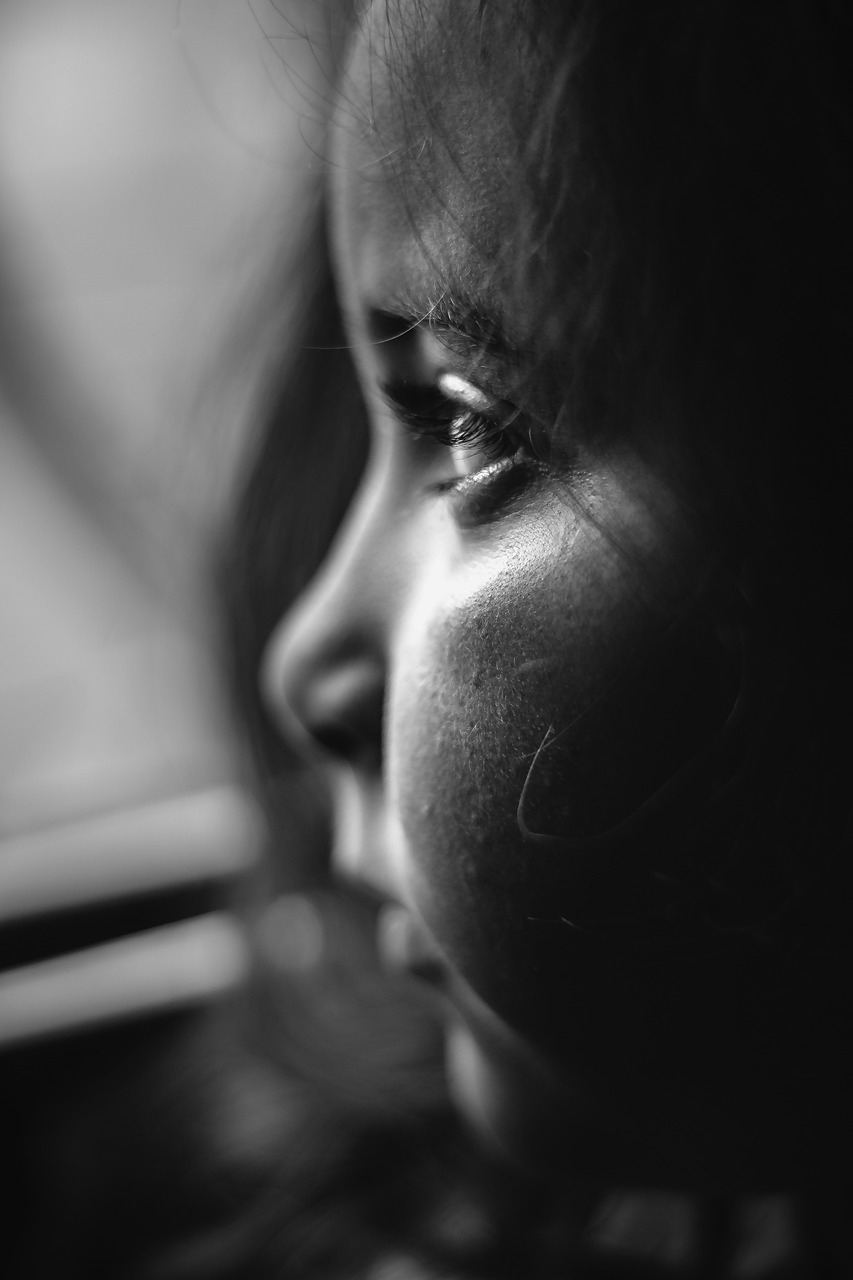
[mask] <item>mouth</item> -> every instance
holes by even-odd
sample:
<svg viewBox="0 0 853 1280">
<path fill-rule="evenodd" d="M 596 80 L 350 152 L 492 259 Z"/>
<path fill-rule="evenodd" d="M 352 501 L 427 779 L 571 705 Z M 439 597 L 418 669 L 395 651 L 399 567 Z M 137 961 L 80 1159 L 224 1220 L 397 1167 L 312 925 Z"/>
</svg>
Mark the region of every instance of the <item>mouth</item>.
<svg viewBox="0 0 853 1280">
<path fill-rule="evenodd" d="M 387 902 L 380 909 L 377 921 L 377 949 L 382 963 L 391 972 L 408 974 L 442 991 L 446 989 L 449 976 L 447 966 L 437 947 L 425 929 L 409 909 L 397 903 Z"/>
</svg>

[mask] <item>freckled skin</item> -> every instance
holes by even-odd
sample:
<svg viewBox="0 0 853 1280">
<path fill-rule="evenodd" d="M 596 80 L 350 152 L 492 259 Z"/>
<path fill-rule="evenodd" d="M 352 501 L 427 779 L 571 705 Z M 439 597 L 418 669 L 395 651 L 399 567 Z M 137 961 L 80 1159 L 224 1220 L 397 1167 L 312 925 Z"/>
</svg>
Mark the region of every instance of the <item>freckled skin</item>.
<svg viewBox="0 0 853 1280">
<path fill-rule="evenodd" d="M 496 309 L 503 298 L 523 331 L 536 332 L 535 298 L 520 312 L 511 281 L 518 208 L 497 197 L 524 130 L 512 127 L 506 106 L 523 98 L 513 49 L 427 105 L 408 103 L 409 135 L 401 135 L 399 93 L 406 71 L 378 54 L 386 35 L 377 17 L 353 49 L 335 132 L 331 184 L 333 245 L 342 300 L 372 418 L 375 448 L 355 508 L 319 578 L 271 646 L 268 683 L 296 705 L 309 685 L 316 701 L 332 668 L 368 651 L 384 681 L 383 772 L 354 761 L 357 818 L 340 838 L 351 868 L 416 910 L 454 969 L 453 989 L 466 1025 L 451 1037 L 465 1066 L 459 1101 L 505 1147 L 574 1176 L 707 1186 L 740 1177 L 747 1186 L 783 1180 L 798 1157 L 785 1080 L 767 1078 L 776 1040 L 763 1026 L 761 1052 L 752 1042 L 752 977 L 734 963 L 637 957 L 566 922 L 641 907 L 661 850 L 643 830 L 620 860 L 570 844 L 618 825 L 700 750 L 719 728 L 732 700 L 719 689 L 720 648 L 699 588 L 708 569 L 700 538 L 673 484 L 652 423 L 646 423 L 643 457 L 627 446 L 581 444 L 579 465 L 567 476 L 535 475 L 487 521 L 467 521 L 465 496 L 435 494 L 428 486 L 451 473 L 445 449 L 407 437 L 376 395 L 388 354 L 367 337 L 368 308 L 391 309 L 400 280 L 434 298 L 450 277 L 481 283 Z M 470 30 L 467 6 L 438 4 L 418 46 L 421 56 L 454 32 L 462 49 Z M 524 839 L 517 810 L 525 786 L 524 823 L 552 842 Z M 550 249 L 550 270 L 568 272 L 572 253 Z M 406 185 L 405 149 L 418 158 Z"/>
</svg>

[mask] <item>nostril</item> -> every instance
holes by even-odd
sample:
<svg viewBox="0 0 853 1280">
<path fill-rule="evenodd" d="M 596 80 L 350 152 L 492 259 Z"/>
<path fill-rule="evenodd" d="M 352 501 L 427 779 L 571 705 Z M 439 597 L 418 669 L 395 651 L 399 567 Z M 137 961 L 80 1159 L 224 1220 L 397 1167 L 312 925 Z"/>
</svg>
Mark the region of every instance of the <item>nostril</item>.
<svg viewBox="0 0 853 1280">
<path fill-rule="evenodd" d="M 312 740 L 325 754 L 364 767 L 378 765 L 380 761 L 379 743 L 371 737 L 354 733 L 344 726 L 331 724 L 326 726 L 317 726 L 311 733 Z"/>
<path fill-rule="evenodd" d="M 384 666 L 371 655 L 363 653 L 338 654 L 315 651 L 297 660 L 291 652 L 285 669 L 266 669 L 264 681 L 267 699 L 285 736 L 299 749 L 312 753 L 317 749 L 328 755 L 367 768 L 380 762 L 385 681 Z"/>
</svg>

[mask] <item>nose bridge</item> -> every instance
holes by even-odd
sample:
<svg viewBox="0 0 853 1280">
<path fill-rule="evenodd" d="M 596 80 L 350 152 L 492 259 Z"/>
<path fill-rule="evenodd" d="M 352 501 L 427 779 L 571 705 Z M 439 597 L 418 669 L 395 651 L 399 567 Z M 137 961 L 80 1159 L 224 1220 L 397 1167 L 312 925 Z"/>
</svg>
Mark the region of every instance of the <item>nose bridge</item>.
<svg viewBox="0 0 853 1280">
<path fill-rule="evenodd" d="M 393 616 L 396 579 L 392 558 L 394 540 L 380 469 L 375 465 L 364 481 L 326 559 L 308 589 L 279 624 L 267 646 L 262 673 L 263 695 L 283 730 L 298 748 L 315 745 L 352 760 L 379 755 L 384 694 L 387 629 Z"/>
</svg>

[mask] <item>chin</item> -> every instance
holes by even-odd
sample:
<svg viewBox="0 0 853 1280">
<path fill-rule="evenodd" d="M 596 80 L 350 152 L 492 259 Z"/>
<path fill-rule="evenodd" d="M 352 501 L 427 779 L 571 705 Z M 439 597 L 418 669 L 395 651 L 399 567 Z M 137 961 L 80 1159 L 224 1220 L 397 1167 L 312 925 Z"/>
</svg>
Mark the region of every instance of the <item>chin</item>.
<svg viewBox="0 0 853 1280">
<path fill-rule="evenodd" d="M 497 1147 L 503 1155 L 511 1157 L 513 1153 L 505 1144 L 504 1123 L 507 1101 L 498 1085 L 495 1075 L 476 1040 L 464 1023 L 454 1021 L 446 1032 L 446 1058 L 448 1081 L 451 1098 L 458 1111 L 477 1133 L 491 1145 Z"/>
<path fill-rule="evenodd" d="M 569 1072 L 553 1068 L 492 1016 L 486 1023 L 454 1015 L 446 1031 L 446 1057 L 449 1088 L 453 1103 L 476 1136 L 502 1160 L 532 1176 L 595 1189 L 618 1186 L 648 1189 L 717 1190 L 728 1187 L 733 1175 L 739 1190 L 775 1190 L 780 1172 L 787 1165 L 780 1150 L 773 1170 L 752 1170 L 744 1145 L 731 1135 L 712 1135 L 694 1128 L 685 1116 L 684 1134 L 678 1125 L 672 1130 L 673 1117 L 648 1109 L 660 1122 L 635 1123 L 641 1101 L 626 1087 L 629 1106 L 619 1097 L 598 1098 Z"/>
<path fill-rule="evenodd" d="M 593 1123 L 594 1109 L 585 1103 L 573 1081 L 555 1073 L 504 1029 L 474 1027 L 454 1015 L 446 1031 L 446 1059 L 450 1096 L 459 1113 L 479 1139 L 503 1160 L 533 1175 L 557 1173 L 569 1181 L 598 1181 L 612 1172 L 609 1162 L 615 1154 L 613 1138 Z"/>
</svg>

